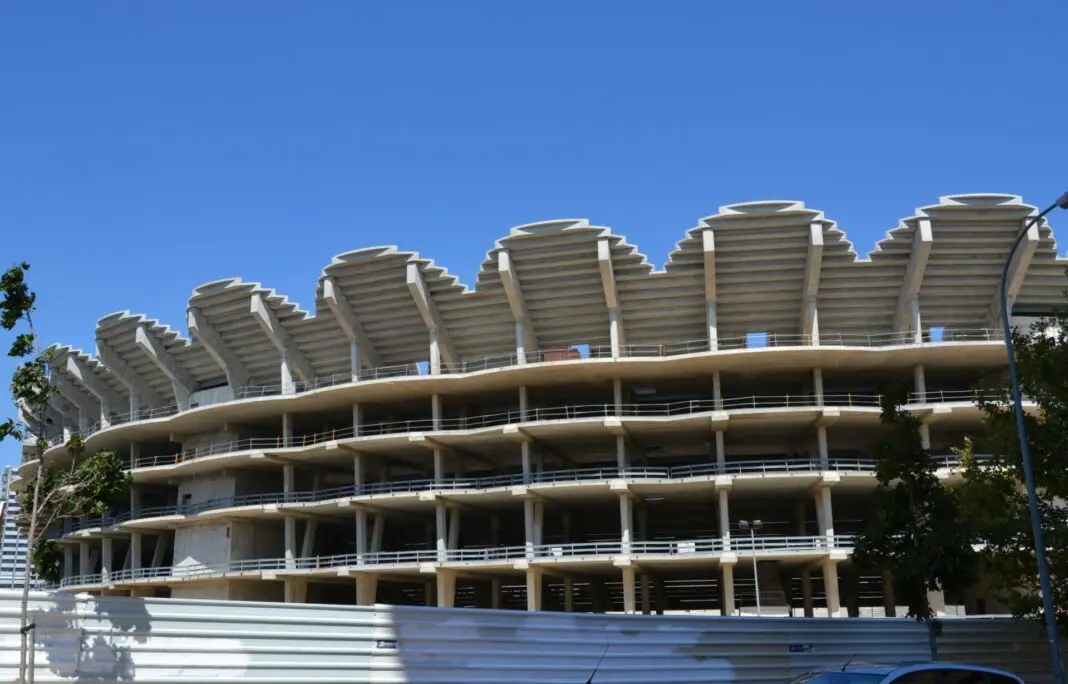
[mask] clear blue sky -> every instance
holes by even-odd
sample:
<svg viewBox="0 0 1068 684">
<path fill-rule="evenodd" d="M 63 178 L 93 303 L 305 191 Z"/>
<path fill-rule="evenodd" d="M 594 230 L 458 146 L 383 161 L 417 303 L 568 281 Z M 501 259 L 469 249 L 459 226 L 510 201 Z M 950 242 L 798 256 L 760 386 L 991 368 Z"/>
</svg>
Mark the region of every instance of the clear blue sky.
<svg viewBox="0 0 1068 684">
<path fill-rule="evenodd" d="M 946 193 L 1004 191 L 1046 203 L 1068 187 L 1067 2 L 740 3 L 704 2 L 212 2 L 4 3 L 0 12 L 0 265 L 29 260 L 43 338 L 93 349 L 95 320 L 121 308 L 150 314 L 183 330 L 187 296 L 200 283 L 231 276 L 258 280 L 310 306 L 318 272 L 336 252 L 393 243 L 436 259 L 470 283 L 486 250 L 513 225 L 554 217 L 585 217 L 628 236 L 659 266 L 684 230 L 723 204 L 760 199 L 801 199 L 839 222 L 863 254 L 902 216 Z M 0 464 L 16 460 L 17 449 L 0 443 Z M 2 359 L 0 377 L 9 378 L 13 365 Z"/>
</svg>

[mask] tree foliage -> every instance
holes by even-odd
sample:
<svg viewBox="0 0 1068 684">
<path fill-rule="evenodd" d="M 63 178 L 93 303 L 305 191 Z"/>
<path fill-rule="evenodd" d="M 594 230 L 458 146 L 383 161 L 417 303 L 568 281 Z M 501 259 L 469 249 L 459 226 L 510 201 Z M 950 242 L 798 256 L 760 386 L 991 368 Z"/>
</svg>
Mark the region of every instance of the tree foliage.
<svg viewBox="0 0 1068 684">
<path fill-rule="evenodd" d="M 978 581 L 979 559 L 972 546 L 956 495 L 939 481 L 930 452 L 923 445 L 920 420 L 903 409 L 904 393 L 892 392 L 884 396 L 881 419 L 887 430 L 876 446 L 878 485 L 873 495 L 872 516 L 866 528 L 855 542 L 854 560 L 859 564 L 890 571 L 895 601 L 908 607 L 908 616 L 929 623 L 934 618 L 928 597 L 930 591 L 958 591 Z"/>
<path fill-rule="evenodd" d="M 981 404 L 986 430 L 985 440 L 992 453 L 990 460 L 977 463 L 969 443 L 961 450 L 966 466 L 961 495 L 971 527 L 975 530 L 977 541 L 983 544 L 984 571 L 996 592 L 1017 617 L 1039 617 L 1043 609 L 1038 587 L 1037 564 L 1024 476 L 1014 413 L 1009 393 Z M 1023 395 L 1036 403 L 1038 410 L 1028 415 L 1026 421 L 1041 522 L 1048 559 L 1057 620 L 1062 629 L 1068 628 L 1068 510 L 1063 502 L 1068 501 L 1068 331 L 1068 319 L 1060 318 L 1040 322 L 1028 331 L 1014 331 L 1013 340 Z"/>
</svg>

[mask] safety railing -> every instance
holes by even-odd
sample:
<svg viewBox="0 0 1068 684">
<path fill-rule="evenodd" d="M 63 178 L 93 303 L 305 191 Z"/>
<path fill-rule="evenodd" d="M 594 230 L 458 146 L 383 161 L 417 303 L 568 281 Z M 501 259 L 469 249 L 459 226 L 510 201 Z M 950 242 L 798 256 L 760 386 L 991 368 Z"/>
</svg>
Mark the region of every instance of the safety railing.
<svg viewBox="0 0 1068 684">
<path fill-rule="evenodd" d="M 505 561 L 527 558 L 538 560 L 571 559 L 603 560 L 620 555 L 682 557 L 703 554 L 718 554 L 726 551 L 764 554 L 807 552 L 824 552 L 833 548 L 850 549 L 853 543 L 853 535 L 837 535 L 830 539 L 825 536 L 759 536 L 754 539 L 743 537 L 731 539 L 728 548 L 720 538 L 684 540 L 660 540 L 623 542 L 619 540 L 479 548 L 452 549 L 440 551 L 433 549 L 416 549 L 299 557 L 238 560 L 223 563 L 185 564 L 176 566 L 117 570 L 106 573 L 68 576 L 59 583 L 61 588 L 148 580 L 184 580 L 263 572 L 309 572 L 347 567 L 398 565 L 413 565 L 429 562 L 462 563 Z"/>
<path fill-rule="evenodd" d="M 843 347 L 882 347 L 903 345 L 1001 341 L 1003 337 L 999 329 L 960 329 L 946 328 L 939 331 L 923 331 L 918 343 L 914 332 L 895 332 L 868 334 L 850 333 L 821 333 L 818 346 Z M 585 352 L 575 348 L 532 350 L 525 353 L 522 358 L 516 353 L 497 355 L 467 360 L 454 364 L 442 363 L 441 372 L 450 375 L 470 373 L 516 366 L 523 362 L 528 364 L 610 358 L 614 356 L 612 348 L 606 345 L 593 345 Z M 355 381 L 350 373 L 339 373 L 294 383 L 293 391 L 298 393 L 356 382 L 429 375 L 427 363 L 406 363 L 359 369 Z M 794 347 L 812 345 L 811 336 L 790 333 L 769 333 L 765 334 L 718 338 L 716 351 L 727 350 Z M 619 348 L 619 357 L 626 358 L 664 357 L 708 352 L 712 350 L 707 339 L 660 344 L 639 344 L 625 345 Z M 284 388 L 281 384 L 268 385 L 250 385 L 234 389 L 232 398 L 202 399 L 194 408 L 231 401 L 282 395 Z M 108 427 L 131 422 L 168 417 L 186 409 L 173 404 L 164 406 L 111 415 L 106 423 Z M 85 438 L 104 427 L 97 423 L 80 433 Z M 49 438 L 49 446 L 61 444 L 65 439 L 62 435 Z"/>
</svg>

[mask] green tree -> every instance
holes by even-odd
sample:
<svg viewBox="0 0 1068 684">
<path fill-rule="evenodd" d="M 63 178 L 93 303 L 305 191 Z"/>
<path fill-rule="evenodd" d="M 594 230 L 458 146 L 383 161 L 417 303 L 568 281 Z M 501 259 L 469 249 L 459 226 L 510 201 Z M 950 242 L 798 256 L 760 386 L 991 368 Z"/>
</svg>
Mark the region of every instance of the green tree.
<svg viewBox="0 0 1068 684">
<path fill-rule="evenodd" d="M 1042 617 L 1042 606 L 1027 495 L 1021 483 L 1024 479 L 1013 407 L 1008 393 L 981 403 L 986 430 L 985 439 L 991 458 L 976 462 L 970 442 L 960 450 L 966 464 L 961 494 L 967 517 L 983 547 L 982 555 L 985 573 L 999 597 L 1017 617 Z M 1068 499 L 1068 335 L 1068 317 L 1043 320 L 1027 331 L 1014 331 L 1013 338 L 1023 396 L 1037 404 L 1037 411 L 1029 411 L 1026 420 L 1041 521 L 1048 559 L 1057 621 L 1063 631 L 1068 625 L 1068 510 L 1063 503 Z"/>
<path fill-rule="evenodd" d="M 904 393 L 892 392 L 884 396 L 881 419 L 887 430 L 876 446 L 878 484 L 874 493 L 871 520 L 855 543 L 854 559 L 858 564 L 890 571 L 895 601 L 908 607 L 908 616 L 933 626 L 933 614 L 927 594 L 932 591 L 959 591 L 972 585 L 978 580 L 979 558 L 973 547 L 956 494 L 939 481 L 936 472 L 937 465 L 923 444 L 920 419 L 903 409 Z"/>
<path fill-rule="evenodd" d="M 20 494 L 21 509 L 17 522 L 27 536 L 29 551 L 24 569 L 20 617 L 20 653 L 19 682 L 32 684 L 34 676 L 32 638 L 34 626 L 29 610 L 29 591 L 34 568 L 44 580 L 58 580 L 59 550 L 45 535 L 63 517 L 107 512 L 128 485 L 129 476 L 121 459 L 111 452 L 103 452 L 84 457 L 84 445 L 79 436 L 69 442 L 70 466 L 65 468 L 49 467 L 44 464 L 44 453 L 48 445 L 46 434 L 49 423 L 47 407 L 55 392 L 50 382 L 48 369 L 49 353 L 41 350 L 34 322 L 36 296 L 25 281 L 29 264 L 21 263 L 11 268 L 0 277 L 0 327 L 7 331 L 18 330 L 7 355 L 21 360 L 13 374 L 10 387 L 12 399 L 20 413 L 20 420 L 9 418 L 0 423 L 0 440 L 12 438 L 32 446 L 23 452 L 31 473 Z"/>
</svg>

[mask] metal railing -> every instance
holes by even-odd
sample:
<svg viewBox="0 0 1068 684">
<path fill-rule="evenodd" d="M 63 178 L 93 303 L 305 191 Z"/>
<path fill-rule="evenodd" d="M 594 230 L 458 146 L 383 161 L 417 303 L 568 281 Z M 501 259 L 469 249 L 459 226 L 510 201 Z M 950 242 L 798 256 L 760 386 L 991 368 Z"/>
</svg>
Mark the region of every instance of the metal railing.
<svg viewBox="0 0 1068 684">
<path fill-rule="evenodd" d="M 937 336 L 926 330 L 917 343 L 915 333 L 897 332 L 866 334 L 842 333 L 822 333 L 817 346 L 871 348 L 903 345 L 972 342 L 995 342 L 1003 339 L 999 329 L 956 329 L 946 328 Z M 355 381 L 351 373 L 338 373 L 294 383 L 293 391 L 298 393 L 358 382 L 429 375 L 426 364 L 408 363 L 359 369 Z M 247 399 L 283 395 L 283 385 L 252 385 L 234 388 L 232 399 L 201 399 L 197 405 L 184 409 L 175 404 L 113 415 L 108 419 L 108 427 L 131 422 L 168 417 L 187 409 Z M 788 333 L 769 333 L 762 335 L 753 335 L 718 338 L 715 351 L 810 346 L 813 340 L 808 335 Z M 661 344 L 634 344 L 621 346 L 618 358 L 666 357 L 711 352 L 708 339 Z M 523 355 L 522 362 L 528 364 L 613 358 L 612 347 L 605 345 L 592 345 L 586 354 L 575 348 L 532 350 Z M 450 375 L 463 374 L 519 366 L 521 362 L 519 354 L 511 353 L 467 360 L 454 364 L 442 363 L 441 372 Z M 80 434 L 86 437 L 100 430 L 101 424 L 97 423 Z M 49 446 L 55 446 L 65 441 L 61 435 L 49 439 Z"/>
<path fill-rule="evenodd" d="M 106 573 L 67 576 L 58 584 L 62 588 L 150 580 L 183 580 L 267 572 L 308 572 L 341 568 L 392 565 L 410 565 L 427 562 L 461 563 L 507 561 L 528 558 L 541 560 L 587 558 L 601 560 L 625 554 L 640 556 L 683 556 L 703 554 L 712 555 L 728 550 L 722 538 L 705 538 L 692 540 L 608 541 L 454 549 L 444 550 L 424 549 L 313 556 L 289 559 L 277 558 L 239 560 L 221 563 L 197 564 L 117 570 Z M 729 550 L 762 554 L 809 552 L 824 552 L 834 548 L 850 549 L 853 542 L 853 535 L 836 535 L 831 542 L 826 536 L 770 536 L 730 539 Z"/>
</svg>

